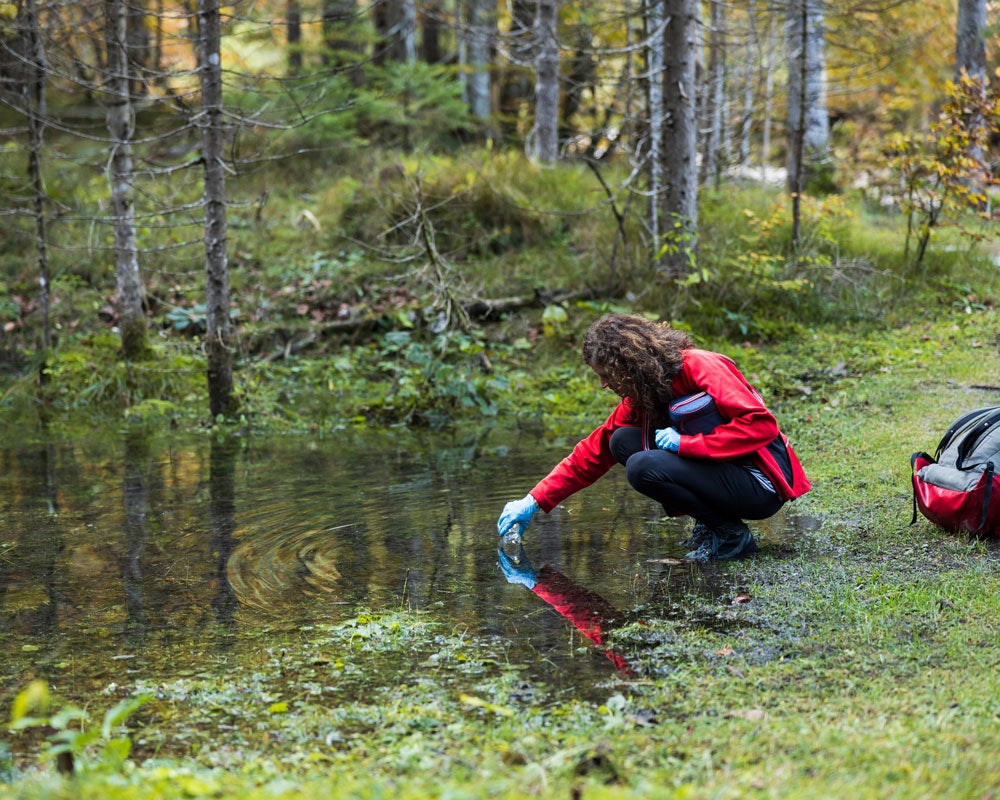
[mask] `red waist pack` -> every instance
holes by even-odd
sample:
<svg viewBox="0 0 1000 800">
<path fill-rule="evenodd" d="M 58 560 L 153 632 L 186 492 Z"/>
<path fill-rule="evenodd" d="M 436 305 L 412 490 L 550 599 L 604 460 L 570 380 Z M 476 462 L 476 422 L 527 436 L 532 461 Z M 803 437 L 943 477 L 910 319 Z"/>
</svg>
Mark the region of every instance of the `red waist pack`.
<svg viewBox="0 0 1000 800">
<path fill-rule="evenodd" d="M 916 521 L 918 511 L 929 520 L 945 530 L 988 536 L 1000 536 L 1000 477 L 996 474 L 1000 465 L 1000 407 L 976 409 L 960 417 L 946 432 L 933 457 L 924 452 L 915 452 L 911 458 L 914 509 L 911 524 Z"/>
</svg>

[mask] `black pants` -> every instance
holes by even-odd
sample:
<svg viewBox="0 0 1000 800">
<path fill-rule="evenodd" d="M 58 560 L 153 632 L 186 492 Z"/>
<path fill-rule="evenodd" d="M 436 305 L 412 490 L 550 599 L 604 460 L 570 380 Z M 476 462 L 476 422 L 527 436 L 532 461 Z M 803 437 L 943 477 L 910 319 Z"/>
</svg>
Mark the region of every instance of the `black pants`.
<svg viewBox="0 0 1000 800">
<path fill-rule="evenodd" d="M 739 462 L 685 458 L 665 450 L 643 450 L 641 431 L 638 427 L 624 427 L 614 431 L 609 445 L 616 459 L 625 466 L 627 480 L 634 489 L 660 503 L 669 516 L 689 515 L 711 527 L 724 523 L 750 519 L 763 519 L 774 515 L 785 502 L 775 493 L 768 490 Z"/>
</svg>

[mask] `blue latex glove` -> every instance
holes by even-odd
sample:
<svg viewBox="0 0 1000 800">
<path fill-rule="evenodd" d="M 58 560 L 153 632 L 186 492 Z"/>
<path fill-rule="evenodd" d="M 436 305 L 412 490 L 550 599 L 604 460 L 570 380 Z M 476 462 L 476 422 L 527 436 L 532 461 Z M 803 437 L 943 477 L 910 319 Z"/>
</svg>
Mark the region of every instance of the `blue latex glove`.
<svg viewBox="0 0 1000 800">
<path fill-rule="evenodd" d="M 679 449 L 680 435 L 673 427 L 662 428 L 655 431 L 654 439 L 657 446 L 660 449 L 666 450 L 670 452 L 677 453 Z"/>
<path fill-rule="evenodd" d="M 539 509 L 539 505 L 532 495 L 528 494 L 522 499 L 509 502 L 505 505 L 497 523 L 498 533 L 502 537 L 516 523 L 520 523 L 522 530 L 527 527 L 533 516 Z"/>
<path fill-rule="evenodd" d="M 500 569 L 509 583 L 522 585 L 529 589 L 533 589 L 537 581 L 537 572 L 532 566 L 526 557 L 522 557 L 519 563 L 515 564 L 502 550 L 498 548 L 498 558 Z"/>
</svg>

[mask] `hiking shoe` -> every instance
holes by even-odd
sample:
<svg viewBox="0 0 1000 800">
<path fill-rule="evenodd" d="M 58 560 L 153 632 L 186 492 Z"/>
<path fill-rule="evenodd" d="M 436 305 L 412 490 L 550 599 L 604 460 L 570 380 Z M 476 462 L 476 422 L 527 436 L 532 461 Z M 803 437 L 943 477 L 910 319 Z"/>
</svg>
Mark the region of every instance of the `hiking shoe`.
<svg viewBox="0 0 1000 800">
<path fill-rule="evenodd" d="M 714 555 L 717 559 L 723 560 L 750 555 L 757 551 L 757 544 L 748 526 L 742 522 L 722 524 L 716 527 L 717 545 Z"/>
<path fill-rule="evenodd" d="M 679 544 L 683 547 L 695 550 L 699 548 L 703 542 L 712 535 L 712 529 L 707 525 L 699 520 L 696 520 L 688 538 L 679 541 Z"/>
<path fill-rule="evenodd" d="M 706 528 L 706 532 L 701 539 L 699 545 L 685 554 L 685 558 L 694 561 L 701 563 L 706 562 L 716 555 L 719 545 L 719 539 L 716 533 L 710 529 Z"/>
</svg>

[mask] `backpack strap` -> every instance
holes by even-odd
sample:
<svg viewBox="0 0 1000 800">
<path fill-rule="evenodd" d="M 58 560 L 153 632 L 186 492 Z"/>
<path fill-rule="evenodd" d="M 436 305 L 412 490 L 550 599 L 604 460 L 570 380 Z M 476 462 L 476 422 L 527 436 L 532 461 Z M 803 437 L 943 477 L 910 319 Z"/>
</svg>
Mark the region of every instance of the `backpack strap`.
<svg viewBox="0 0 1000 800">
<path fill-rule="evenodd" d="M 939 460 L 942 453 L 948 446 L 954 437 L 967 426 L 971 427 L 970 423 L 974 424 L 983 415 L 994 409 L 988 408 L 979 408 L 964 414 L 949 427 L 941 439 L 936 449 L 934 459 L 935 461 Z"/>
<path fill-rule="evenodd" d="M 992 461 L 989 461 L 983 474 L 986 480 L 986 485 L 982 505 L 981 517 L 979 526 L 973 533 L 977 535 L 983 531 L 988 520 L 989 506 L 990 499 L 993 487 L 995 471 L 994 465 Z"/>
<path fill-rule="evenodd" d="M 916 487 L 914 483 L 912 486 L 912 493 L 913 513 L 910 525 L 912 525 L 916 523 L 918 515 L 917 498 Z M 929 461 L 934 461 L 926 452 L 919 451 L 912 454 L 911 459 L 911 475 L 914 475 L 914 469 L 917 458 L 922 457 Z"/>
</svg>

